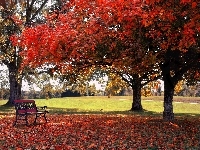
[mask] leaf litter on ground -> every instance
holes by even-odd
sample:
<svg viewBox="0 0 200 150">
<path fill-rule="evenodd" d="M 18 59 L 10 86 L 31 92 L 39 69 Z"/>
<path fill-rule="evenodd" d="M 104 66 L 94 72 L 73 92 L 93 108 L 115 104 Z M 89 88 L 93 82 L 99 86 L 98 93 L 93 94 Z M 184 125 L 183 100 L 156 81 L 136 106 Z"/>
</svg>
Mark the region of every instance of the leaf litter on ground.
<svg viewBox="0 0 200 150">
<path fill-rule="evenodd" d="M 88 150 L 93 149 L 97 150 L 110 149 L 117 149 L 123 150 L 134 149 L 198 149 L 200 146 L 200 118 L 179 118 L 171 122 L 167 122 L 158 117 L 154 117 L 127 115 L 55 115 L 48 115 L 48 122 L 46 123 L 41 119 L 37 125 L 25 126 L 21 121 L 13 128 L 13 124 L 15 117 L 8 115 L 0 118 L 0 149 L 18 150 L 22 149 L 31 150 L 45 150 L 49 149 L 54 150 Z M 29 122 L 34 120 L 30 118 Z"/>
</svg>

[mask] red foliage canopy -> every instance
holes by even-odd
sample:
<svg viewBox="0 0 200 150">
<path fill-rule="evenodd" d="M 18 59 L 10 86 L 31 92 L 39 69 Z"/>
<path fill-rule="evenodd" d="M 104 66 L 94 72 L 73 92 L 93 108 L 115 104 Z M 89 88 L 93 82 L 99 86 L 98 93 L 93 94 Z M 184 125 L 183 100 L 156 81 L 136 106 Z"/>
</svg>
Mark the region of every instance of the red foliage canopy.
<svg viewBox="0 0 200 150">
<path fill-rule="evenodd" d="M 46 24 L 31 27 L 25 29 L 20 37 L 15 39 L 21 39 L 17 44 L 25 49 L 21 54 L 24 58 L 24 65 L 28 64 L 33 67 L 35 67 L 47 63 L 52 63 L 59 66 L 64 66 L 69 70 L 72 66 L 73 62 L 88 62 L 93 63 L 97 62 L 96 57 L 98 44 L 103 44 L 110 50 L 105 54 L 112 53 L 112 54 L 109 58 L 105 55 L 101 55 L 101 57 L 107 57 L 107 61 L 111 62 L 115 67 L 126 66 L 125 69 L 130 68 L 129 64 L 134 64 L 134 70 L 140 73 L 141 67 L 145 68 L 150 64 L 156 63 L 156 58 L 157 53 L 153 53 L 148 51 L 149 43 L 145 38 L 146 37 L 153 39 L 153 43 L 160 49 L 159 53 L 164 54 L 169 47 L 172 49 L 178 49 L 184 52 L 188 50 L 189 47 L 196 45 L 196 36 L 200 29 L 199 22 L 200 15 L 196 0 L 191 1 L 187 0 L 176 1 L 172 0 L 167 1 L 161 0 L 154 0 L 142 2 L 129 0 L 125 1 L 121 0 L 95 0 L 75 1 L 75 0 L 66 3 L 61 12 L 57 12 L 47 16 L 48 20 Z M 182 21 L 180 18 L 186 19 Z"/>
<path fill-rule="evenodd" d="M 114 51 L 116 48 L 116 39 L 120 40 L 124 43 L 130 47 L 130 45 L 133 41 L 132 32 L 138 26 L 138 22 L 134 21 L 141 12 L 141 10 L 139 6 L 139 2 L 117 0 L 119 1 L 94 1 L 88 0 L 86 1 L 71 1 L 68 3 L 63 8 L 62 12 L 52 14 L 48 16 L 47 15 L 48 21 L 46 24 L 30 27 L 25 28 L 25 29 L 19 38 L 13 36 L 12 39 L 16 45 L 17 44 L 25 50 L 21 54 L 24 58 L 24 65 L 28 64 L 33 67 L 41 65 L 45 63 L 50 63 L 66 65 L 69 67 L 73 61 L 81 61 L 84 59 L 91 59 L 96 56 L 94 56 L 94 52 L 97 45 L 103 41 L 105 42 L 108 39 L 115 39 L 108 41 L 112 43 L 106 43 L 109 47 L 110 51 Z"/>
</svg>

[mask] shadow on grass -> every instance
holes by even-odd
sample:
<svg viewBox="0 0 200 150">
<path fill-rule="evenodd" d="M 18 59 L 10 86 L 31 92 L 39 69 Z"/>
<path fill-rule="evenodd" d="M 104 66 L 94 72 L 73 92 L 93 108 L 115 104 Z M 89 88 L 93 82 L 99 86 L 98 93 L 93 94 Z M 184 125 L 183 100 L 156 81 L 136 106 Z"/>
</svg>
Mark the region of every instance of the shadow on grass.
<svg viewBox="0 0 200 150">
<path fill-rule="evenodd" d="M 0 115 L 6 115 L 15 113 L 15 111 L 14 107 L 9 106 L 5 105 L 0 105 Z"/>
<path fill-rule="evenodd" d="M 48 107 L 49 113 L 52 114 L 64 114 L 68 115 L 73 114 L 92 114 L 90 115 L 94 114 L 99 115 L 103 114 L 108 115 L 129 115 L 140 116 L 157 117 L 161 117 L 162 119 L 162 113 L 160 113 L 152 111 L 145 110 L 141 111 L 132 111 L 128 110 L 120 111 L 105 111 L 101 109 L 99 110 L 87 110 L 75 108 L 64 108 Z M 14 107 L 12 107 L 4 105 L 0 105 L 0 115 L 4 115 L 15 114 L 15 110 Z M 200 114 L 190 113 L 175 113 L 175 118 L 183 117 L 192 118 L 200 118 Z"/>
<path fill-rule="evenodd" d="M 48 107 L 48 109 L 51 115 L 52 114 L 100 114 L 117 115 L 130 115 L 147 116 L 159 116 L 162 114 L 154 112 L 145 110 L 141 111 L 132 111 L 128 110 L 120 111 L 105 111 L 101 109 L 99 110 L 85 110 L 74 108 L 62 108 Z"/>
<path fill-rule="evenodd" d="M 128 115 L 143 116 L 158 117 L 162 117 L 162 113 L 160 113 L 152 111 L 145 110 L 141 111 L 132 111 L 128 110 L 120 111 L 105 111 L 101 109 L 99 110 L 85 110 L 74 108 L 62 108 L 48 107 L 50 114 L 68 114 L 66 115 L 75 114 L 93 114 L 97 114 L 114 115 Z M 189 118 L 196 117 L 194 118 L 200 117 L 200 114 L 190 113 L 175 113 L 175 118 L 184 117 L 191 117 Z"/>
</svg>

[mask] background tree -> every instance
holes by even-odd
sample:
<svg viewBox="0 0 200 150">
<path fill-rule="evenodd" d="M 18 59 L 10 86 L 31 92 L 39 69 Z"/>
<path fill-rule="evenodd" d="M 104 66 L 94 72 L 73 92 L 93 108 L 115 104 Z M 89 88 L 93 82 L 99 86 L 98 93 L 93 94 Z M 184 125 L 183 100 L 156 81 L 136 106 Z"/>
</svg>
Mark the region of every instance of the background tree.
<svg viewBox="0 0 200 150">
<path fill-rule="evenodd" d="M 41 14 L 43 13 L 47 13 L 49 9 L 46 8 L 48 8 L 46 4 L 51 1 L 46 0 L 40 1 L 42 0 L 11 0 L 7 1 L 5 0 L 1 0 L 0 3 L 1 7 L 0 26 L 0 32 L 1 36 L 0 40 L 1 44 L 0 53 L 0 61 L 8 67 L 9 72 L 10 94 L 9 100 L 7 104 L 11 105 L 13 104 L 13 100 L 18 99 L 21 97 L 21 90 L 22 80 L 25 73 L 27 73 L 27 72 L 26 68 L 21 69 L 22 59 L 24 58 L 19 55 L 24 49 L 20 47 L 14 46 L 10 39 L 11 39 L 12 35 L 19 35 L 23 31 L 25 27 L 30 26 L 34 24 L 41 23 L 45 22 L 44 15 Z M 52 2 L 48 4 L 53 4 L 53 0 Z"/>
<path fill-rule="evenodd" d="M 63 70 L 63 73 L 67 74 L 73 71 L 93 66 L 99 66 L 103 68 L 110 67 L 110 70 L 121 76 L 123 80 L 129 84 L 133 89 L 133 104 L 131 110 L 142 110 L 141 99 L 141 81 L 145 79 L 146 83 L 150 80 L 154 80 L 159 77 L 154 75 L 158 73 L 156 61 L 156 53 L 151 47 L 150 39 L 145 36 L 146 32 L 148 32 L 142 25 L 143 18 L 139 15 L 142 15 L 141 2 L 139 1 L 120 1 L 122 0 L 114 1 L 86 1 L 71 1 L 66 3 L 61 11 L 48 17 L 49 23 L 26 29 L 23 33 L 20 39 L 20 46 L 28 49 L 21 54 L 24 58 L 24 64 L 28 64 L 34 67 L 46 63 L 52 63 L 58 67 L 58 70 Z"/>
<path fill-rule="evenodd" d="M 9 89 L 8 78 L 8 72 L 5 66 L 1 65 L 0 66 L 1 70 L 0 68 L 0 99 L 4 99 L 8 98 L 9 92 L 8 87 Z"/>
<path fill-rule="evenodd" d="M 159 55 L 156 57 L 162 60 L 159 64 L 164 82 L 164 107 L 163 118 L 166 120 L 174 120 L 173 106 L 172 102 L 173 102 L 174 89 L 178 81 L 182 80 L 184 75 L 188 72 L 195 71 L 199 69 L 199 36 L 199 11 L 199 2 L 193 1 L 187 1 L 179 0 L 180 1 L 171 0 L 167 1 L 161 0 L 157 1 L 147 1 L 146 10 L 146 15 L 144 15 L 144 20 L 143 24 L 150 29 L 148 35 L 148 36 L 153 38 L 153 44 L 155 49 L 159 50 Z"/>
<path fill-rule="evenodd" d="M 133 90 L 133 101 L 132 105 L 131 110 L 142 110 L 141 99 L 141 88 L 150 81 L 155 80 L 159 77 L 158 65 L 156 63 L 156 54 L 155 50 L 151 48 L 151 38 L 146 38 L 145 33 L 149 31 L 142 25 L 142 9 L 140 6 L 143 4 L 139 1 L 131 2 L 133 1 L 119 1 L 117 2 L 104 3 L 100 6 L 102 7 L 99 17 L 103 23 L 104 28 L 102 29 L 105 34 L 103 36 L 99 35 L 103 38 L 97 45 L 95 50 L 97 59 L 96 61 L 108 65 L 107 70 L 121 77 Z M 107 14 L 107 16 L 104 15 Z"/>
<path fill-rule="evenodd" d="M 120 78 L 122 77 L 115 75 L 117 74 L 113 74 L 111 72 L 108 76 L 108 82 L 106 88 L 106 92 L 109 98 L 111 95 L 116 95 L 120 93 L 122 90 L 123 89 L 127 87 L 128 87 L 127 83 Z"/>
</svg>

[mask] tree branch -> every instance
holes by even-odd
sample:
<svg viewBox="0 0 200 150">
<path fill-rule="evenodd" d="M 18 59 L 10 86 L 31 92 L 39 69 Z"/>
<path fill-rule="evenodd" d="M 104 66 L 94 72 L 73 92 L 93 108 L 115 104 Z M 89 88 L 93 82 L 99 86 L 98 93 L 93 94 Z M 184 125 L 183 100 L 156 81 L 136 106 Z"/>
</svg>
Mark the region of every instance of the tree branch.
<svg viewBox="0 0 200 150">
<path fill-rule="evenodd" d="M 47 2 L 49 0 L 44 0 L 44 1 L 40 7 L 39 9 L 38 7 L 38 11 L 37 9 L 34 15 L 33 13 L 33 15 L 30 19 L 31 22 L 34 18 L 35 20 L 35 18 L 43 8 Z M 31 3 L 31 5 L 33 8 L 33 3 L 35 2 Z M 31 9 L 32 9 L 32 8 L 31 8 Z"/>
</svg>

